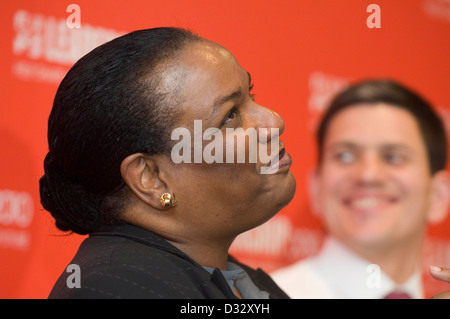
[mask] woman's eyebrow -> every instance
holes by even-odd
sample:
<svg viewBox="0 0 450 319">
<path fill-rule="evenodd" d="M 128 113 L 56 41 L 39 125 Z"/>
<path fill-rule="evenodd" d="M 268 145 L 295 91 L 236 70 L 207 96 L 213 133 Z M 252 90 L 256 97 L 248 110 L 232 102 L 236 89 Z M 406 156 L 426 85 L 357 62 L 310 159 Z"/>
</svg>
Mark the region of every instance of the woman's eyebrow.
<svg viewBox="0 0 450 319">
<path fill-rule="evenodd" d="M 212 106 L 212 111 L 209 117 L 211 117 L 218 112 L 221 106 L 227 102 L 235 99 L 239 99 L 243 97 L 243 92 L 241 87 L 240 87 L 228 95 L 216 98 Z M 249 87 L 250 88 L 252 87 L 252 83 L 251 76 L 249 72 L 247 72 L 248 77 Z"/>
<path fill-rule="evenodd" d="M 240 86 L 238 89 L 227 95 L 216 98 L 212 106 L 212 110 L 208 117 L 208 120 L 212 118 L 221 110 L 221 106 L 227 102 L 233 100 L 242 98 L 243 94 Z"/>
<path fill-rule="evenodd" d="M 242 89 L 239 87 L 238 89 L 231 93 L 225 96 L 217 98 L 213 104 L 213 109 L 217 109 L 218 108 L 225 103 L 231 100 L 233 100 L 241 97 L 242 95 Z"/>
</svg>

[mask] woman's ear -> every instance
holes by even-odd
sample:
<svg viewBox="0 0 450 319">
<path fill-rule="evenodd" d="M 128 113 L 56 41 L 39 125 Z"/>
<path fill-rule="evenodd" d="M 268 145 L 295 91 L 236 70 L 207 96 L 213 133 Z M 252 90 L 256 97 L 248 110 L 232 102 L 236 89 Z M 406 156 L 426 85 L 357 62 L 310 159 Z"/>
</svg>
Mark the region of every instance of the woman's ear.
<svg viewBox="0 0 450 319">
<path fill-rule="evenodd" d="M 120 167 L 122 177 L 132 192 L 144 203 L 158 210 L 164 210 L 160 203 L 160 196 L 167 191 L 167 186 L 160 178 L 159 171 L 155 161 L 149 156 L 142 153 L 137 153 L 130 155 L 123 160 Z"/>
<path fill-rule="evenodd" d="M 443 221 L 447 216 L 450 203 L 450 176 L 449 172 L 445 170 L 442 170 L 436 173 L 435 173 L 432 179 L 431 189 L 430 196 L 430 204 L 427 219 L 430 224 L 437 224 Z"/>
</svg>

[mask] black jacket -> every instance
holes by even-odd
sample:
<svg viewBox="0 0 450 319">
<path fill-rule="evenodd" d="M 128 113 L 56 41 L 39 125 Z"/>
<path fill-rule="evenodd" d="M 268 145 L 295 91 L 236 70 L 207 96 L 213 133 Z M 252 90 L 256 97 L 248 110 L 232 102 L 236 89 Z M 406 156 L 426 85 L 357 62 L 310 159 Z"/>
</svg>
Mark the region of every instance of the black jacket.
<svg viewBox="0 0 450 319">
<path fill-rule="evenodd" d="M 142 228 L 130 225 L 121 225 L 103 229 L 90 235 L 80 246 L 78 251 L 70 264 L 77 266 L 68 268 L 60 275 L 48 298 L 166 298 L 213 299 L 236 298 L 219 269 L 214 270 L 212 275 L 184 253 L 159 236 Z M 256 270 L 239 263 L 230 257 L 234 263 L 238 264 L 245 270 L 252 280 L 260 289 L 268 292 L 271 298 L 289 298 L 286 294 L 277 286 L 267 274 L 260 269 Z M 74 285 L 77 281 L 82 285 L 79 289 Z"/>
</svg>

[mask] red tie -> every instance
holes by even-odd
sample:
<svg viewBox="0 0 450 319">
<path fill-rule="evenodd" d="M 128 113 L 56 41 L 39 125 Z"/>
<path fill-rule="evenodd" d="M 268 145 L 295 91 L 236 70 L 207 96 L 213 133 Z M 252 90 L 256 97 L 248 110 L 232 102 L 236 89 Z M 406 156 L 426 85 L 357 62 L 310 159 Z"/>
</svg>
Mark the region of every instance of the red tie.
<svg viewBox="0 0 450 319">
<path fill-rule="evenodd" d="M 411 296 L 409 294 L 402 292 L 397 292 L 395 291 L 385 296 L 384 299 L 411 299 Z"/>
</svg>

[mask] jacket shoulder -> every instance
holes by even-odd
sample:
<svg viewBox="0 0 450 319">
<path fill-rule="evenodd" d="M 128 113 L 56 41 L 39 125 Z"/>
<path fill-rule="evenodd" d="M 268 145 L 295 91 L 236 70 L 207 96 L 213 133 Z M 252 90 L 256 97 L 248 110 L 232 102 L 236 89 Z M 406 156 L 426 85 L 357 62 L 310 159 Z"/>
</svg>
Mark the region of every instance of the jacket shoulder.
<svg viewBox="0 0 450 319">
<path fill-rule="evenodd" d="M 209 274 L 198 265 L 194 264 L 180 256 L 152 246 L 130 240 L 126 238 L 102 236 L 85 239 L 70 265 L 77 266 L 73 272 L 64 271 L 59 278 L 48 298 L 204 298 L 210 294 L 217 299 L 221 296 L 210 286 Z"/>
</svg>

